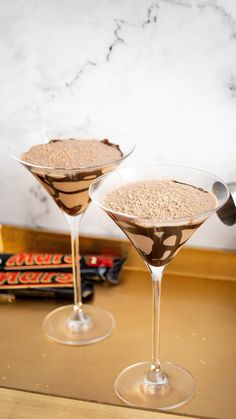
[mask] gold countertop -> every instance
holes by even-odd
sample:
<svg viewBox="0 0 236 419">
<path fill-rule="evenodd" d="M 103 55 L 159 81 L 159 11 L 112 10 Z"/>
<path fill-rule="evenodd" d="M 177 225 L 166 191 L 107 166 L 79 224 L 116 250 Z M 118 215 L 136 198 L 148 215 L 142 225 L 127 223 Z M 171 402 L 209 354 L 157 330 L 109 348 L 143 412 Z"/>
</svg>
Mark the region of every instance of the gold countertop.
<svg viewBox="0 0 236 419">
<path fill-rule="evenodd" d="M 29 418 L 40 417 L 40 408 L 45 418 L 54 418 L 54 413 L 60 410 L 62 417 L 91 418 L 109 417 L 120 418 L 164 418 L 184 416 L 224 419 L 234 419 L 236 415 L 235 386 L 235 358 L 236 330 L 235 326 L 236 276 L 236 253 L 184 248 L 167 269 L 163 282 L 161 313 L 161 359 L 175 362 L 190 370 L 197 382 L 197 390 L 194 398 L 187 404 L 173 411 L 169 414 L 126 408 L 114 392 L 113 383 L 120 370 L 133 363 L 150 359 L 151 345 L 151 282 L 149 276 L 135 251 L 126 241 L 82 237 L 81 242 L 82 253 L 97 253 L 110 249 L 117 250 L 122 254 L 126 254 L 128 259 L 123 271 L 120 286 L 96 285 L 95 297 L 92 303 L 113 313 L 116 321 L 116 325 L 113 335 L 106 340 L 95 344 L 81 347 L 70 347 L 58 344 L 46 338 L 42 330 L 42 321 L 47 313 L 65 302 L 57 300 L 17 300 L 13 303 L 0 305 L 1 326 L 0 331 L 0 393 L 1 401 L 0 418 L 16 417 Z M 6 226 L 2 226 L 0 242 L 1 251 L 9 252 L 34 251 L 69 252 L 70 248 L 69 237 L 65 235 Z M 14 415 L 16 402 L 20 412 L 25 410 L 25 415 Z M 65 417 L 62 412 L 66 408 Z"/>
</svg>

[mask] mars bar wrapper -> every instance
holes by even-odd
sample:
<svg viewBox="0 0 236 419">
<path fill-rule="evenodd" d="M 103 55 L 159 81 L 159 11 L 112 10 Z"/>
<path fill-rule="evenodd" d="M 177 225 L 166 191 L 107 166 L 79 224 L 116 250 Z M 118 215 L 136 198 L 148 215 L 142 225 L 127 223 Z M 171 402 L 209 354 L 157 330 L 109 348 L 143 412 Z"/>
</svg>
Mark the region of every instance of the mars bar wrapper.
<svg viewBox="0 0 236 419">
<path fill-rule="evenodd" d="M 17 296 L 44 297 L 53 297 L 68 298 L 73 295 L 73 281 L 72 274 L 68 272 L 58 272 L 20 271 L 9 271 L 7 272 L 0 272 L 0 293 L 6 293 L 13 294 Z M 94 291 L 94 283 L 83 279 L 81 283 L 82 287 L 82 300 L 84 301 L 92 298 Z"/>
<path fill-rule="evenodd" d="M 0 271 L 9 272 L 19 271 L 60 272 L 72 272 L 72 259 L 71 255 L 48 253 L 24 253 L 10 254 L 6 253 L 4 254 L 0 254 Z M 98 282 L 107 281 L 114 284 L 118 284 L 121 269 L 125 260 L 124 258 L 104 255 L 85 255 L 80 257 L 81 277 L 93 281 Z"/>
</svg>

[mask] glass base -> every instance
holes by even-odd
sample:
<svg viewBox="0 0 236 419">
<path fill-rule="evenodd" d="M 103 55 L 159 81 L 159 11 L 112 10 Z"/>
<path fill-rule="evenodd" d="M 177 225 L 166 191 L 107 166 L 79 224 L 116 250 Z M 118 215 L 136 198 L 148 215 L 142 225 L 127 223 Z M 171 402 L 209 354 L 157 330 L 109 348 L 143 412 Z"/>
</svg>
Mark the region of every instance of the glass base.
<svg viewBox="0 0 236 419">
<path fill-rule="evenodd" d="M 110 313 L 92 305 L 83 305 L 83 309 L 82 316 L 80 312 L 79 319 L 74 313 L 74 305 L 68 305 L 56 309 L 48 314 L 44 320 L 43 325 L 43 330 L 48 337 L 60 343 L 68 345 L 85 345 L 94 343 L 104 339 L 111 335 L 115 324 L 113 316 Z"/>
<path fill-rule="evenodd" d="M 118 396 L 122 401 L 129 405 L 139 407 L 150 409 L 169 410 L 180 406 L 187 402 L 193 397 L 195 390 L 195 381 L 191 374 L 186 370 L 179 366 L 169 362 L 165 362 L 161 363 L 161 370 L 164 376 L 162 382 L 158 384 L 151 382 L 147 377 L 151 367 L 151 362 L 142 362 L 130 366 L 123 370 L 116 379 L 115 385 L 115 389 Z"/>
</svg>

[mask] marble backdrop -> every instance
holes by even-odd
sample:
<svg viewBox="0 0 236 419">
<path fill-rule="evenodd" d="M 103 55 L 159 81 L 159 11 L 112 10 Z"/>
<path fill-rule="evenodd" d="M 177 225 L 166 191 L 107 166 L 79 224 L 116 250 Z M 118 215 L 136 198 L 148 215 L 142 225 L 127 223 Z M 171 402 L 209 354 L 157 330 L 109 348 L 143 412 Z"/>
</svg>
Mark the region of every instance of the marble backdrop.
<svg viewBox="0 0 236 419">
<path fill-rule="evenodd" d="M 49 1 L 29 0 L 12 0 L 0 3 L 0 79 L 1 87 L 0 140 L 1 144 L 0 163 L 0 222 L 58 230 L 67 230 L 67 224 L 59 210 L 28 172 L 9 157 L 8 147 L 19 140 L 20 134 L 43 127 L 51 127 L 65 123 L 88 123 L 118 128 L 128 133 L 136 143 L 136 151 L 126 164 L 145 162 L 170 163 L 197 167 L 214 173 L 227 182 L 236 180 L 236 0 L 53 0 Z M 223 225 L 216 216 L 212 216 L 191 241 L 192 245 L 208 247 L 236 249 L 236 228 Z M 92 204 L 83 219 L 82 232 L 86 234 L 117 236 L 121 234 L 116 226 Z"/>
</svg>

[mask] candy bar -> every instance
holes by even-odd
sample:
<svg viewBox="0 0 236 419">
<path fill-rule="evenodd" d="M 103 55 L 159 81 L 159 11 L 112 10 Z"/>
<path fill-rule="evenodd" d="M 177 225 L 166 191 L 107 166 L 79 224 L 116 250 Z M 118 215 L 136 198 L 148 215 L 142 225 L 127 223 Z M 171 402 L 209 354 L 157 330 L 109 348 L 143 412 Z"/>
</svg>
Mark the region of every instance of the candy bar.
<svg viewBox="0 0 236 419">
<path fill-rule="evenodd" d="M 41 272 L 45 271 L 50 272 L 71 272 L 72 268 L 72 260 L 71 255 L 56 254 L 48 253 L 19 253 L 17 254 L 0 254 L 0 271 L 37 271 Z M 126 259 L 112 256 L 96 255 L 85 255 L 80 257 L 81 275 L 84 278 L 98 282 L 107 280 L 112 283 L 117 284 L 119 281 L 119 276 L 124 260 Z"/>
<path fill-rule="evenodd" d="M 18 296 L 47 297 L 69 297 L 73 295 L 72 260 L 70 255 L 43 253 L 21 253 L 17 254 L 0 254 L 0 293 L 4 292 L 14 294 Z M 115 284 L 119 284 L 119 276 L 124 260 L 117 257 L 98 255 L 99 256 L 90 255 L 88 256 L 81 256 L 80 261 L 81 271 L 82 299 L 87 300 L 92 298 L 94 290 L 94 283 L 101 283 L 105 281 Z"/>
</svg>

